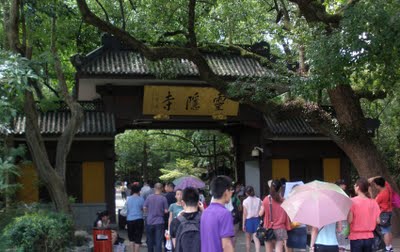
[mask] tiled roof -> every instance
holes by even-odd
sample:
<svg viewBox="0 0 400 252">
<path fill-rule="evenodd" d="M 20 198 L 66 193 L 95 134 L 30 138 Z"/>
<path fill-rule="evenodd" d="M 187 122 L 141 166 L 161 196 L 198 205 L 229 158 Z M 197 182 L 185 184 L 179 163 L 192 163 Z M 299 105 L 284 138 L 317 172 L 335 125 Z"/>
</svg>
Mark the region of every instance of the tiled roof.
<svg viewBox="0 0 400 252">
<path fill-rule="evenodd" d="M 77 133 L 77 135 L 95 135 L 99 136 L 110 135 L 114 135 L 116 132 L 115 124 L 114 115 L 109 113 L 93 111 L 86 111 L 84 116 L 84 120 L 82 124 Z M 70 112 L 66 111 L 55 111 L 51 112 L 39 113 L 39 123 L 40 133 L 44 135 L 56 135 L 61 134 L 64 130 L 71 116 Z M 25 133 L 25 116 L 17 116 L 14 121 L 13 133 L 16 135 L 21 135 Z"/>
<path fill-rule="evenodd" d="M 303 118 L 292 118 L 284 121 L 278 122 L 274 122 L 271 118 L 265 117 L 264 117 L 268 129 L 271 133 L 272 135 L 279 136 L 303 136 L 318 135 L 318 132 L 313 129 Z"/>
<path fill-rule="evenodd" d="M 193 62 L 183 59 L 171 59 L 166 62 L 148 62 L 143 56 L 137 52 L 126 50 L 112 50 L 104 51 L 100 47 L 97 52 L 93 53 L 94 55 L 93 59 L 86 63 L 81 67 L 80 72 L 84 74 L 97 75 L 95 74 L 120 75 L 130 74 L 133 75 L 154 75 L 154 73 L 165 72 L 178 76 L 188 76 L 190 77 L 199 75 L 198 70 Z M 272 75 L 272 71 L 264 67 L 256 60 L 252 58 L 248 58 L 237 55 L 228 55 L 206 54 L 205 57 L 214 73 L 222 77 L 261 77 L 267 75 Z M 87 58 L 92 58 L 88 54 Z"/>
</svg>

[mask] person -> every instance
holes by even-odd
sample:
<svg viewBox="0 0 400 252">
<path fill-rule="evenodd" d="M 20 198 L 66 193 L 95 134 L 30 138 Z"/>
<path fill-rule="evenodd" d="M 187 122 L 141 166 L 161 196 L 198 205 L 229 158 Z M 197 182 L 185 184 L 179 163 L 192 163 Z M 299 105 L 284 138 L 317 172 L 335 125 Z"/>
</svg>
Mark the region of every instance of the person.
<svg viewBox="0 0 400 252">
<path fill-rule="evenodd" d="M 124 243 L 124 239 L 119 236 L 116 230 L 112 229 L 111 231 L 112 239 L 113 248 L 113 252 L 124 252 L 126 251 L 126 247 Z"/>
<path fill-rule="evenodd" d="M 242 218 L 242 204 L 240 200 L 236 194 L 234 193 L 233 193 L 231 198 L 229 202 L 226 205 L 225 203 L 225 208 L 229 210 L 231 212 L 235 229 L 235 235 L 236 237 L 236 232 L 240 229 L 240 225 Z M 235 191 L 236 186 L 234 186 L 231 188 L 234 192 Z M 236 241 L 235 237 L 234 236 L 233 240 L 234 246 Z"/>
<path fill-rule="evenodd" d="M 153 189 L 151 187 L 151 183 L 152 182 L 148 181 L 144 183 L 142 188 L 140 192 L 140 196 L 141 196 L 146 200 L 149 195 L 153 194 Z"/>
<path fill-rule="evenodd" d="M 234 248 L 232 239 L 234 236 L 235 231 L 234 230 L 233 219 L 230 211 L 229 211 L 223 206 L 229 202 L 232 196 L 233 192 L 231 185 L 232 181 L 228 176 L 217 176 L 211 183 L 210 188 L 214 199 L 210 204 L 203 212 L 200 223 L 201 241 L 201 252 L 233 252 Z"/>
<path fill-rule="evenodd" d="M 173 183 L 169 182 L 170 183 L 166 183 L 164 187 L 165 192 L 164 196 L 166 197 L 168 205 L 168 208 L 170 208 L 172 204 L 176 203 L 176 192 L 174 192 L 175 185 Z M 170 217 L 168 212 L 166 215 L 165 213 L 164 220 L 165 225 L 164 228 L 165 230 L 169 230 L 169 226 L 170 222 L 169 217 Z M 167 248 L 167 239 L 166 241 L 167 236 L 164 236 L 164 239 L 165 251 L 169 251 L 171 250 Z M 180 209 L 183 210 L 183 208 Z"/>
<path fill-rule="evenodd" d="M 280 190 L 282 186 L 281 182 L 278 180 L 272 180 L 270 188 L 270 195 L 266 196 L 263 201 L 261 209 L 259 214 L 260 216 L 264 215 L 264 226 L 266 229 L 271 228 L 273 229 L 276 238 L 275 243 L 275 252 L 282 252 L 283 250 L 284 244 L 288 238 L 287 234 L 287 230 L 290 230 L 290 224 L 289 217 L 281 206 L 282 201 L 283 203 L 283 198 Z M 266 252 L 273 252 L 273 245 L 272 241 L 265 241 L 265 248 Z M 272 205 L 272 212 L 271 214 L 270 207 L 270 201 Z M 272 213 L 272 221 L 269 219 Z"/>
<path fill-rule="evenodd" d="M 180 189 L 179 188 L 176 192 L 176 203 L 171 204 L 169 207 L 169 213 L 168 226 L 168 230 L 170 230 L 170 225 L 173 219 L 175 219 L 181 211 L 183 211 L 184 207 L 183 209 L 182 194 L 182 190 Z"/>
<path fill-rule="evenodd" d="M 129 184 L 128 181 L 125 187 L 125 199 L 126 201 L 127 197 L 131 195 L 131 188 L 132 184 Z"/>
<path fill-rule="evenodd" d="M 350 233 L 348 238 L 350 241 L 350 250 L 353 252 L 368 252 L 372 251 L 373 239 L 374 236 L 373 232 L 380 220 L 379 218 L 380 210 L 378 205 L 374 199 L 370 199 L 368 190 L 369 186 L 367 179 L 363 178 L 359 178 L 354 185 L 354 189 L 357 196 L 351 199 L 352 203 L 347 219 L 350 226 Z"/>
<path fill-rule="evenodd" d="M 340 222 L 339 222 L 336 236 L 337 238 L 339 248 L 339 252 L 343 252 L 347 250 L 350 250 L 350 242 L 348 238 L 347 237 L 348 235 L 349 225 L 347 221 L 348 220 L 344 220 Z M 337 185 L 345 192 L 347 193 L 347 185 L 344 179 L 340 179 L 335 182 L 336 186 Z"/>
<path fill-rule="evenodd" d="M 235 195 L 240 199 L 241 197 L 245 197 L 245 189 L 244 185 L 239 182 L 238 182 L 236 183 L 235 184 Z"/>
<path fill-rule="evenodd" d="M 386 246 L 385 251 L 393 252 L 392 241 L 392 237 L 391 226 L 390 222 L 392 214 L 392 188 L 383 177 L 377 176 L 379 177 L 374 177 L 369 179 L 370 183 L 377 189 L 378 193 L 375 198 L 375 199 L 379 206 L 381 214 L 379 215 L 387 214 L 389 217 L 388 225 L 386 226 L 379 225 L 382 234 L 384 238 L 385 246 Z"/>
<path fill-rule="evenodd" d="M 286 242 L 286 248 L 285 248 L 287 252 L 292 252 L 295 250 L 293 249 L 298 249 L 305 250 L 307 247 L 307 226 L 298 222 L 291 222 L 291 229 L 292 230 L 288 231 L 287 230 L 288 238 Z M 285 190 L 285 194 L 289 195 L 292 191 L 293 189 L 302 184 L 303 183 L 295 182 L 293 183 L 297 183 L 290 187 L 288 183 L 286 182 Z"/>
<path fill-rule="evenodd" d="M 133 243 L 133 252 L 139 252 L 142 236 L 144 229 L 143 209 L 144 203 L 144 199 L 139 195 L 140 191 L 140 187 L 134 184 L 131 188 L 132 195 L 127 198 L 127 217 L 128 237 L 130 242 Z"/>
<path fill-rule="evenodd" d="M 205 197 L 205 193 L 203 189 L 199 189 L 199 200 L 203 205 L 204 209 L 208 208 L 207 207 L 206 199 Z"/>
<path fill-rule="evenodd" d="M 255 196 L 255 192 L 253 186 L 247 186 L 245 190 L 247 197 L 243 202 L 243 221 L 242 228 L 246 235 L 246 252 L 250 252 L 251 241 L 252 236 L 255 244 L 255 248 L 256 252 L 260 252 L 260 241 L 257 239 L 256 234 L 257 229 L 260 224 L 259 212 L 261 207 L 262 203 L 261 199 Z"/>
<path fill-rule="evenodd" d="M 285 193 L 286 189 L 286 185 L 287 179 L 284 177 L 280 178 L 279 180 L 281 184 L 281 187 L 280 192 L 281 192 L 281 196 L 284 198 Z"/>
<path fill-rule="evenodd" d="M 167 199 L 168 204 L 169 206 L 177 201 L 175 195 L 176 197 L 176 192 L 174 191 L 175 185 L 172 183 L 170 182 L 165 185 L 165 196 Z"/>
<path fill-rule="evenodd" d="M 188 251 L 193 252 L 200 252 L 200 228 L 201 210 L 199 195 L 197 189 L 190 187 L 183 189 L 182 196 L 182 202 L 184 210 L 179 214 L 179 216 L 172 221 L 170 227 L 170 233 L 172 238 L 173 246 L 176 252 L 184 252 Z M 177 239 L 179 240 L 177 245 Z"/>
<path fill-rule="evenodd" d="M 122 183 L 121 181 L 120 193 L 121 191 L 121 196 L 122 200 L 123 200 L 125 201 L 127 197 L 126 192 L 126 188 L 127 186 L 125 181 L 123 181 Z"/>
<path fill-rule="evenodd" d="M 105 211 L 99 212 L 97 213 L 97 217 L 94 223 L 94 227 L 103 228 L 108 228 L 110 224 L 109 212 L 106 209 Z"/>
<path fill-rule="evenodd" d="M 332 223 L 327 225 L 326 225 L 319 229 L 317 227 L 313 227 L 311 232 L 310 251 L 319 252 L 337 252 L 339 249 L 338 242 L 336 236 L 337 223 Z"/>
<path fill-rule="evenodd" d="M 344 179 L 340 179 L 336 181 L 335 184 L 339 186 L 345 193 L 347 189 L 347 185 Z"/>
<path fill-rule="evenodd" d="M 161 183 L 156 183 L 154 189 L 154 193 L 148 196 L 144 203 L 144 211 L 147 212 L 146 232 L 148 252 L 162 252 L 162 244 L 164 233 L 164 214 L 168 213 L 168 206 L 167 199 L 161 194 L 163 187 Z"/>
</svg>

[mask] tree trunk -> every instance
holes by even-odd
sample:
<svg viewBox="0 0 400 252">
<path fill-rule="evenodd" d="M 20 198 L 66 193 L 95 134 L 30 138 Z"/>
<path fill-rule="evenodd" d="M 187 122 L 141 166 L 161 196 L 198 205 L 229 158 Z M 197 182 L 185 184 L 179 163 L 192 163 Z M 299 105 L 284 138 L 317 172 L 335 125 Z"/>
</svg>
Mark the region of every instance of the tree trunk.
<svg viewBox="0 0 400 252">
<path fill-rule="evenodd" d="M 375 176 L 382 176 L 386 178 L 393 187 L 394 189 L 398 191 L 398 187 L 390 175 L 387 165 L 371 138 L 367 133 L 367 129 L 365 127 L 365 117 L 361 107 L 359 99 L 355 94 L 351 87 L 347 85 L 340 85 L 328 91 L 328 93 L 332 104 L 336 112 L 336 116 L 339 124 L 339 138 L 335 141 L 338 145 L 346 154 L 350 159 L 357 170 L 360 176 L 368 178 Z"/>
<path fill-rule="evenodd" d="M 26 117 L 26 128 L 25 132 L 29 149 L 40 179 L 42 180 L 48 190 L 57 210 L 69 214 L 71 213 L 71 209 L 63 178 L 60 177 L 50 163 L 45 146 L 42 140 L 38 126 L 37 113 L 32 92 L 26 91 L 25 98 L 24 110 Z"/>
</svg>

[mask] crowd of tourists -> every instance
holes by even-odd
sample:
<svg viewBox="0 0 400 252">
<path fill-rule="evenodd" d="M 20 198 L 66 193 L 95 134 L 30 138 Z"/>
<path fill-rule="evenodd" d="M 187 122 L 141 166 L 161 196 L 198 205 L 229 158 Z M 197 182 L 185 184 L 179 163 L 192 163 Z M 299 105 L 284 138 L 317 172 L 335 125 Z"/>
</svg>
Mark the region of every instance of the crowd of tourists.
<svg viewBox="0 0 400 252">
<path fill-rule="evenodd" d="M 268 181 L 270 193 L 262 200 L 256 196 L 253 186 L 233 185 L 231 179 L 226 176 L 218 176 L 210 183 L 210 204 L 207 206 L 203 191 L 192 187 L 175 190 L 174 184 L 169 183 L 164 186 L 158 182 L 153 188 L 147 182 L 141 187 L 136 183 L 129 186 L 129 192 L 126 201 L 128 238 L 134 244 L 133 251 L 138 252 L 141 244 L 143 231 L 145 231 L 148 252 L 154 252 L 169 251 L 185 252 L 190 251 L 206 252 L 235 251 L 235 237 L 239 226 L 245 234 L 246 240 L 246 252 L 250 252 L 253 243 L 257 252 L 264 246 L 266 252 L 294 251 L 293 249 L 305 249 L 309 247 L 310 251 L 342 251 L 362 252 L 373 251 L 374 232 L 378 231 L 382 234 L 385 245 L 384 251 L 393 251 L 390 221 L 392 209 L 391 199 L 392 189 L 383 177 L 375 177 L 368 180 L 363 178 L 358 179 L 352 188 L 347 189 L 344 181 L 340 179 L 337 183 L 345 192 L 350 193 L 352 203 L 347 220 L 329 224 L 319 228 L 315 227 L 310 227 L 300 223 L 292 222 L 285 211 L 281 206 L 285 199 L 286 181 L 282 179 Z M 273 230 L 273 240 L 258 240 L 257 231 L 260 227 Z M 371 198 L 371 188 L 378 193 L 375 198 Z M 96 225 L 102 225 L 101 218 Z"/>
</svg>

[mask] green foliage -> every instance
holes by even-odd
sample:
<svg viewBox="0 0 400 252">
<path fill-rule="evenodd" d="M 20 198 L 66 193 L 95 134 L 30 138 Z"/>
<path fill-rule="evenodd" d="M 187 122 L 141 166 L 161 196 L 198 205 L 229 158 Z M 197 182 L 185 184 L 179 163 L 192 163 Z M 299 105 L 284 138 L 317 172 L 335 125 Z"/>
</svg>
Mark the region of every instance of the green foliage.
<svg viewBox="0 0 400 252">
<path fill-rule="evenodd" d="M 21 185 L 17 183 L 11 182 L 10 178 L 15 177 L 20 175 L 20 171 L 19 166 L 15 165 L 17 158 L 22 158 L 25 156 L 26 150 L 24 146 L 20 146 L 17 148 L 8 148 L 6 147 L 0 148 L 0 198 L 8 197 L 13 195 L 21 186 Z"/>
<path fill-rule="evenodd" d="M 190 160 L 181 159 L 177 159 L 175 163 L 171 163 L 167 164 L 165 168 L 160 169 L 160 170 L 163 175 L 159 177 L 160 180 L 165 181 L 171 181 L 177 178 L 185 176 L 190 175 L 197 177 L 200 177 L 202 174 L 207 172 L 207 169 L 202 168 L 194 167 L 194 162 Z"/>
<path fill-rule="evenodd" d="M 73 223 L 69 217 L 59 213 L 40 211 L 36 213 L 28 213 L 23 216 L 15 218 L 14 221 L 5 228 L 3 236 L 7 241 L 10 247 L 14 247 L 21 251 L 62 251 L 71 243 L 73 236 Z"/>
<path fill-rule="evenodd" d="M 308 56 L 310 60 L 312 77 L 309 82 L 313 87 L 326 88 L 330 88 L 340 84 L 350 84 L 356 87 L 361 87 L 372 91 L 382 89 L 390 91 L 394 85 L 398 85 L 400 78 L 400 50 L 400 42 L 397 38 L 400 34 L 400 27 L 397 25 L 400 21 L 400 17 L 398 14 L 400 10 L 400 4 L 396 1 L 387 1 L 381 2 L 380 1 L 362 1 L 346 11 L 340 27 L 331 33 L 327 33 L 319 29 L 314 32 L 314 40 L 307 46 Z"/>
<path fill-rule="evenodd" d="M 230 152 L 231 145 L 231 141 L 229 137 L 216 131 L 170 130 L 150 130 L 146 131 L 142 130 L 132 130 L 116 136 L 115 145 L 115 151 L 117 155 L 116 172 L 119 179 L 124 180 L 136 179 L 141 180 L 144 173 L 148 172 L 149 178 L 158 179 L 160 175 L 160 169 L 174 170 L 175 166 L 180 159 L 185 161 L 177 165 L 183 165 L 187 161 L 191 163 L 188 167 L 196 167 L 193 171 L 199 176 L 208 170 L 211 171 L 222 164 L 234 168 L 234 155 Z M 214 136 L 216 140 L 215 150 L 214 152 L 213 140 Z M 214 153 L 216 158 L 217 164 L 215 164 Z M 146 172 L 143 167 L 148 167 Z"/>
<path fill-rule="evenodd" d="M 385 99 L 372 102 L 365 101 L 362 103 L 366 116 L 366 117 L 380 119 L 381 124 L 375 133 L 374 141 L 384 157 L 392 174 L 394 179 L 399 183 L 400 181 L 400 110 L 400 97 L 396 96 L 397 97 L 390 97 Z"/>
<path fill-rule="evenodd" d="M 10 195 L 14 194 L 17 189 L 20 188 L 20 184 L 10 184 L 7 179 L 8 176 L 19 176 L 19 167 L 10 162 L 10 159 L 5 159 L 4 161 L 1 157 L 0 159 L 0 195 Z"/>
<path fill-rule="evenodd" d="M 0 102 L 0 125 L 6 128 L 13 117 L 15 117 L 21 107 L 21 103 L 24 91 L 30 88 L 28 84 L 28 79 L 38 79 L 39 77 L 33 69 L 32 62 L 27 59 L 0 49 L 0 95 L 2 98 Z"/>
</svg>

